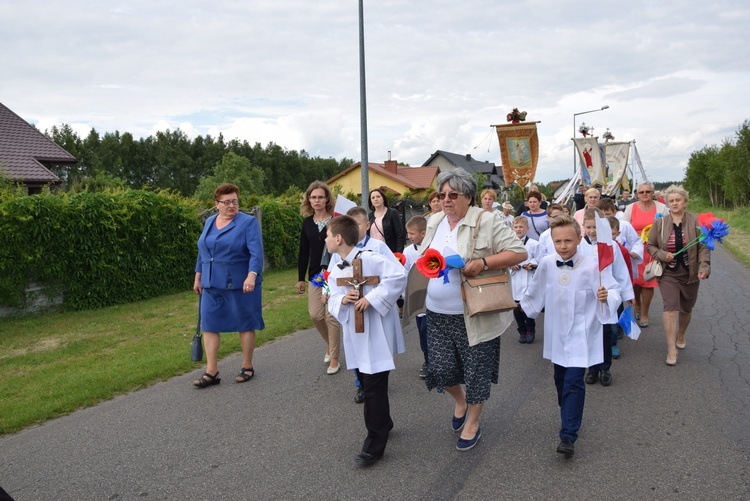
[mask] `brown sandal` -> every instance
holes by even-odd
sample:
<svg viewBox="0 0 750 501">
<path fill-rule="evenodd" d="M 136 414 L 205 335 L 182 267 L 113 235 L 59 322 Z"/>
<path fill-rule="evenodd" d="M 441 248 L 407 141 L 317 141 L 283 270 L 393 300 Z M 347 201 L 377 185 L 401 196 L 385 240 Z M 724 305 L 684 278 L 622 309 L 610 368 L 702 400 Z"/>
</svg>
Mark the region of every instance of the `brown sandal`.
<svg viewBox="0 0 750 501">
<path fill-rule="evenodd" d="M 219 373 L 217 370 L 216 374 L 212 375 L 206 372 L 203 375 L 200 379 L 193 382 L 194 386 L 197 388 L 204 388 L 209 386 L 214 385 L 220 384 L 221 380 L 221 377 L 218 377 Z"/>
<path fill-rule="evenodd" d="M 241 368 L 240 373 L 236 376 L 235 381 L 238 383 L 243 383 L 248 381 L 253 377 L 255 373 L 254 368 Z"/>
</svg>

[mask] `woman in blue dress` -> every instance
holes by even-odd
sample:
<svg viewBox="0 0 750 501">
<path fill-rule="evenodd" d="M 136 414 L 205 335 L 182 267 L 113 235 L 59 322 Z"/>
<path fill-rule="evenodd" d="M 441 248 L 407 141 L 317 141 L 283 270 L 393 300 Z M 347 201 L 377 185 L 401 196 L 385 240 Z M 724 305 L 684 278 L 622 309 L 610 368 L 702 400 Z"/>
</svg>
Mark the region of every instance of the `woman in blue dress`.
<svg viewBox="0 0 750 501">
<path fill-rule="evenodd" d="M 218 369 L 218 353 L 220 345 L 220 332 L 239 332 L 243 359 L 242 368 L 235 379 L 237 383 L 247 382 L 254 376 L 253 355 L 255 344 L 256 330 L 264 328 L 261 300 L 262 292 L 263 246 L 261 232 L 257 219 L 239 211 L 239 189 L 235 185 L 227 183 L 220 186 L 214 192 L 215 205 L 219 213 L 207 220 L 198 242 L 198 255 L 195 272 L 194 290 L 201 295 L 200 310 L 207 365 L 205 374 L 193 383 L 198 388 L 219 384 L 221 380 Z"/>
</svg>

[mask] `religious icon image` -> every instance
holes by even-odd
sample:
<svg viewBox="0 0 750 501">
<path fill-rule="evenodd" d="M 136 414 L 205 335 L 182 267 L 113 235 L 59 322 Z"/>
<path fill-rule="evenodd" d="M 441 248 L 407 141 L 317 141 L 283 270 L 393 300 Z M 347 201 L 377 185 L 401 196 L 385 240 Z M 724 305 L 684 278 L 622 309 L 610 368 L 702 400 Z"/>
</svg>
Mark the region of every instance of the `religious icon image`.
<svg viewBox="0 0 750 501">
<path fill-rule="evenodd" d="M 510 162 L 512 167 L 531 167 L 531 152 L 528 138 L 509 138 L 507 140 Z"/>
</svg>

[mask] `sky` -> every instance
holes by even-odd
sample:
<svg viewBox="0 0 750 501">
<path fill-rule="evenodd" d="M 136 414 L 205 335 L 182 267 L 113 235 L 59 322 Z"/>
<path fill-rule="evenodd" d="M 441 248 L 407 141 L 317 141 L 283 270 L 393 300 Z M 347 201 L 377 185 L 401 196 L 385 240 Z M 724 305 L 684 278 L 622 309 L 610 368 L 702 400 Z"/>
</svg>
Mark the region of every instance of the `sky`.
<svg viewBox="0 0 750 501">
<path fill-rule="evenodd" d="M 678 0 L 575 3 L 556 0 L 500 1 L 496 0 L 364 0 L 368 160 L 380 163 L 390 158 L 419 167 L 438 149 L 501 164 L 497 137 L 490 125 L 506 123 L 505 116 L 515 107 L 528 112 L 527 121 L 538 121 L 540 157 L 535 180 L 542 183 L 571 177 L 574 165 L 574 114 L 609 106 L 606 110 L 575 116 L 576 128 L 584 121 L 598 137 L 609 128 L 617 141 L 634 141 L 648 176 L 653 181 L 682 181 L 691 152 L 732 139 L 750 113 L 750 3 L 746 0 Z M 68 123 L 83 139 L 93 127 L 99 132 L 131 132 L 136 138 L 178 128 L 190 137 L 209 135 L 278 145 L 322 157 L 361 159 L 358 0 L 217 0 L 23 1 L 0 0 L 0 102 L 41 130 Z"/>
</svg>

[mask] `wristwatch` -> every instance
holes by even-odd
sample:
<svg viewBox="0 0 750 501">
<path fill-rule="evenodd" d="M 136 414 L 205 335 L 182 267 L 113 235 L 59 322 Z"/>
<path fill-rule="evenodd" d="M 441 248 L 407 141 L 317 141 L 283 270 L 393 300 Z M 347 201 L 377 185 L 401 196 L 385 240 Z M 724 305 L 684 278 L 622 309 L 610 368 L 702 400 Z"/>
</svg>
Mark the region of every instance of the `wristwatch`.
<svg viewBox="0 0 750 501">
<path fill-rule="evenodd" d="M 489 267 L 485 258 L 483 257 L 481 258 L 484 266 L 483 269 L 484 271 L 488 271 L 489 269 Z"/>
</svg>

